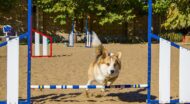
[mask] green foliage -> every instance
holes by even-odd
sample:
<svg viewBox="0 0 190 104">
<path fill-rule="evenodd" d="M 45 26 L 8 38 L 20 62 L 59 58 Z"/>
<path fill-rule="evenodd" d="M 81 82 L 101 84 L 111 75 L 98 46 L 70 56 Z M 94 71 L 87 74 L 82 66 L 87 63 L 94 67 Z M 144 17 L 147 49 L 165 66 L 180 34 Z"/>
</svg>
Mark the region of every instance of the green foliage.
<svg viewBox="0 0 190 104">
<path fill-rule="evenodd" d="M 86 18 L 86 16 L 97 20 L 94 22 L 97 22 L 102 25 L 103 25 L 106 23 L 117 23 L 121 24 L 129 21 L 136 17 L 137 14 L 143 11 L 144 10 L 141 10 L 145 4 L 145 3 L 139 0 L 35 0 L 35 5 L 43 9 L 44 12 L 55 15 L 53 17 L 55 22 L 59 22 L 61 24 L 65 24 L 66 22 L 66 18 L 72 19 L 73 18 L 77 19 Z"/>
<path fill-rule="evenodd" d="M 182 34 L 178 33 L 163 33 L 165 34 L 160 34 L 158 35 L 165 39 L 175 42 L 181 42 L 183 37 Z"/>
<path fill-rule="evenodd" d="M 176 30 L 176 29 L 178 30 L 190 27 L 190 1 L 188 0 L 176 0 L 175 2 L 171 3 L 169 8 L 168 9 L 167 18 L 165 22 L 164 22 L 162 26 L 167 30 Z"/>
<path fill-rule="evenodd" d="M 102 18 L 99 23 L 102 25 L 106 23 L 114 23 L 112 22 L 120 20 L 124 17 L 121 15 L 119 15 L 115 13 L 110 13 L 106 14 L 105 18 Z"/>
<path fill-rule="evenodd" d="M 6 12 L 12 9 L 18 2 L 18 0 L 0 0 L 0 9 L 3 13 L 3 11 Z"/>
<path fill-rule="evenodd" d="M 156 0 L 154 4 L 153 5 L 153 12 L 160 15 L 164 15 L 166 12 L 171 2 L 171 0 Z"/>
<path fill-rule="evenodd" d="M 62 36 L 51 34 L 51 36 L 53 39 L 53 43 L 59 43 L 65 41 L 65 38 Z"/>
<path fill-rule="evenodd" d="M 80 19 L 85 19 L 87 16 L 93 19 L 93 23 L 98 23 L 101 25 L 103 25 L 107 23 L 116 23 L 120 24 L 128 22 L 134 19 L 135 17 L 143 15 L 147 15 L 147 11 L 148 7 L 147 4 L 147 0 L 34 0 L 35 5 L 36 5 L 41 8 L 45 12 L 51 14 L 52 18 L 54 18 L 54 22 L 58 22 L 61 26 L 62 25 L 66 24 L 66 19 L 70 19 L 71 21 L 74 17 L 75 20 Z M 167 17 L 162 26 L 163 27 L 167 30 L 181 29 L 190 27 L 190 1 L 188 0 L 155 0 L 153 4 L 153 13 L 160 16 L 165 16 Z"/>
<path fill-rule="evenodd" d="M 101 10 L 101 15 L 97 15 L 99 16 L 99 24 L 104 25 L 106 23 L 117 23 L 121 24 L 125 22 L 127 22 L 131 20 L 136 17 L 135 13 L 134 11 L 137 6 L 136 7 L 134 6 L 139 4 L 137 3 L 141 3 L 137 0 L 113 0 L 107 1 L 109 0 L 104 0 L 104 3 L 99 4 L 106 9 L 102 11 Z"/>
</svg>

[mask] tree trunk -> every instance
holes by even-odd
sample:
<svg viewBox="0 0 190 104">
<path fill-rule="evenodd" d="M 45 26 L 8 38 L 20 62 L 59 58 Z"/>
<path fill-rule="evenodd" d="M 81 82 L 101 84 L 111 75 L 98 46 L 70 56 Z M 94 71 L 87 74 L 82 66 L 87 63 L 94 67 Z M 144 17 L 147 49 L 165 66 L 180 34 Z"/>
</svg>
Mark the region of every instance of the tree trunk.
<svg viewBox="0 0 190 104">
<path fill-rule="evenodd" d="M 39 10 L 37 6 L 36 7 L 36 29 L 39 30 Z"/>
<path fill-rule="evenodd" d="M 77 43 L 77 38 L 78 26 L 77 28 L 78 24 L 78 20 L 77 17 L 74 21 L 74 43 Z"/>
</svg>

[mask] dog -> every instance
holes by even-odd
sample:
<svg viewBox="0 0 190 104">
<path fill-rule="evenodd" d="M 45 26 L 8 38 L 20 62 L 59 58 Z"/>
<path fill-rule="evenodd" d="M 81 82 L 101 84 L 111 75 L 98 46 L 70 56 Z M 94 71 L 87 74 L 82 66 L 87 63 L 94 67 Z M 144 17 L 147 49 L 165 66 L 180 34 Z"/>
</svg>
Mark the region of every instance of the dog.
<svg viewBox="0 0 190 104">
<path fill-rule="evenodd" d="M 93 81 L 94 82 L 95 81 L 101 84 L 102 85 L 108 86 L 112 85 L 113 82 L 118 78 L 121 68 L 121 54 L 122 56 L 121 52 L 114 53 L 110 53 L 102 46 L 104 45 L 99 45 L 96 49 L 96 59 L 90 64 L 88 72 L 88 80 L 87 85 L 91 85 Z M 105 89 L 102 89 L 102 91 L 105 91 Z M 87 88 L 86 91 L 88 90 Z"/>
</svg>

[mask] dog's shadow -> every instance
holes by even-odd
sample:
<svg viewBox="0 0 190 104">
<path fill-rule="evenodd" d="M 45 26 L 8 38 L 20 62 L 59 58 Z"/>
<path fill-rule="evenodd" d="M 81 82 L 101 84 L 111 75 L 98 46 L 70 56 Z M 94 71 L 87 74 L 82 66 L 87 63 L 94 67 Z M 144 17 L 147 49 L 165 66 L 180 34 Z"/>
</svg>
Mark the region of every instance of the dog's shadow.
<svg viewBox="0 0 190 104">
<path fill-rule="evenodd" d="M 85 101 L 90 102 L 99 102 L 100 98 L 101 100 L 101 102 L 108 102 L 106 101 L 113 102 L 119 101 L 126 102 L 130 102 L 137 103 L 137 102 L 139 103 L 146 102 L 147 96 L 147 94 L 144 94 L 140 93 L 146 91 L 146 89 L 139 89 L 137 90 L 128 92 L 116 93 L 111 93 L 111 92 L 104 96 L 98 97 L 92 98 L 94 99 L 88 98 L 86 98 L 82 100 L 81 101 L 80 96 L 84 96 L 83 93 L 84 92 L 76 93 L 59 94 L 51 94 L 36 96 L 31 98 L 32 102 L 40 104 L 43 104 L 48 101 L 59 102 L 87 102 Z M 115 100 L 109 97 L 118 97 L 119 100 Z M 151 96 L 152 99 L 156 99 L 156 97 L 155 96 Z M 101 98 L 103 97 L 105 97 L 103 101 Z M 74 98 L 77 97 L 79 98 Z"/>
</svg>

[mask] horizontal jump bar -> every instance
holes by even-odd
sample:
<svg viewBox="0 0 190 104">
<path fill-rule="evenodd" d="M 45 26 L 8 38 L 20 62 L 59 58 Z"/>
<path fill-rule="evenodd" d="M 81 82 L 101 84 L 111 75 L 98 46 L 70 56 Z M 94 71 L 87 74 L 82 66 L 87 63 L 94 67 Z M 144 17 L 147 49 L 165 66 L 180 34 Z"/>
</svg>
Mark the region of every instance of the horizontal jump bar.
<svg viewBox="0 0 190 104">
<path fill-rule="evenodd" d="M 23 34 L 19 36 L 18 36 L 20 40 L 24 39 L 25 37 L 26 39 L 28 35 L 27 34 L 29 33 L 25 33 Z M 6 46 L 7 45 L 7 41 L 0 43 L 0 47 Z"/>
<path fill-rule="evenodd" d="M 15 37 L 19 37 L 17 36 L 0 36 L 0 38 L 4 38 Z"/>
<path fill-rule="evenodd" d="M 28 102 L 26 101 L 18 101 L 18 104 L 28 104 Z M 0 104 L 8 104 L 8 102 L 6 101 L 0 101 Z"/>
<path fill-rule="evenodd" d="M 159 104 L 159 100 L 148 100 L 148 104 L 150 103 L 151 104 Z M 175 100 L 170 100 L 170 103 L 177 104 L 175 103 L 180 103 L 179 99 L 173 99 Z M 186 104 L 186 103 L 185 102 L 185 104 Z"/>
<path fill-rule="evenodd" d="M 109 86 L 97 85 L 31 85 L 31 89 L 84 89 L 89 88 L 87 89 L 92 89 L 107 88 L 105 89 L 112 88 L 147 88 L 148 85 L 146 84 L 135 84 L 129 85 L 131 84 L 127 84 L 125 85 L 113 85 Z"/>
<path fill-rule="evenodd" d="M 159 41 L 160 39 L 161 38 L 157 35 L 153 34 L 151 34 L 151 38 L 153 38 Z M 181 47 L 179 45 L 173 42 L 171 42 L 171 46 L 172 46 L 179 49 Z"/>
</svg>

